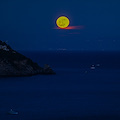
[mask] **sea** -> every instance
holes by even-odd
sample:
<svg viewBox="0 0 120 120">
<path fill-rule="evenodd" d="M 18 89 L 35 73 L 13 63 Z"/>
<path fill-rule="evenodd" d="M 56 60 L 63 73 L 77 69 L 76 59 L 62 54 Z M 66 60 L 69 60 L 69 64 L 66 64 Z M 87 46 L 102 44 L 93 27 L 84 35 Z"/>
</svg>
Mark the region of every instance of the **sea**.
<svg viewBox="0 0 120 120">
<path fill-rule="evenodd" d="M 110 52 L 100 51 L 72 51 L 59 50 L 55 51 L 18 51 L 21 53 L 31 59 L 42 67 L 46 64 L 49 64 L 52 69 L 56 72 L 56 75 L 38 75 L 27 77 L 12 77 L 0 78 L 0 120 L 120 120 L 120 52 L 116 52 L 108 51 Z M 19 113 L 16 115 L 9 115 L 8 112 L 11 108 Z"/>
</svg>

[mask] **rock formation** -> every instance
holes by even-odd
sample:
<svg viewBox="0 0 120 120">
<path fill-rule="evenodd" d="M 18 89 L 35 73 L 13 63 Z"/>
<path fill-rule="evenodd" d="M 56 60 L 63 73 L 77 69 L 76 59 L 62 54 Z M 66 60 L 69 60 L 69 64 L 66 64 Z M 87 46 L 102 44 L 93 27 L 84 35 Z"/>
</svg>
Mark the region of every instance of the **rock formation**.
<svg viewBox="0 0 120 120">
<path fill-rule="evenodd" d="M 38 74 L 55 74 L 55 72 L 47 65 L 46 64 L 45 68 L 41 68 L 37 63 L 35 63 L 30 59 L 21 54 L 14 50 L 8 45 L 4 42 L 3 43 L 0 39 L 0 76 L 27 76 Z"/>
</svg>

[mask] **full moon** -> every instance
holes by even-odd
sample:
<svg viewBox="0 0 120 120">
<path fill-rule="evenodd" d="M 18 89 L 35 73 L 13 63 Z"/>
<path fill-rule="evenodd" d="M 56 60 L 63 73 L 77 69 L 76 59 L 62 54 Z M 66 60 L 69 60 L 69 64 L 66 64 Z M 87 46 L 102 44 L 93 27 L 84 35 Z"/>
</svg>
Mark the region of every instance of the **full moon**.
<svg viewBox="0 0 120 120">
<path fill-rule="evenodd" d="M 64 28 L 68 27 L 70 23 L 69 19 L 67 17 L 63 16 L 59 17 L 56 21 L 56 23 L 58 27 L 63 29 Z"/>
</svg>

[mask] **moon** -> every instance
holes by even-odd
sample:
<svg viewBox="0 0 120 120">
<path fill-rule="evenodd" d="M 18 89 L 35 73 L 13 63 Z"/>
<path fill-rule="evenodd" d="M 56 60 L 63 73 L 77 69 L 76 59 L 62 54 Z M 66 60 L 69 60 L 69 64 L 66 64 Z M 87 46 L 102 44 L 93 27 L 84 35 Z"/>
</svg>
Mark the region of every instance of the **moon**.
<svg viewBox="0 0 120 120">
<path fill-rule="evenodd" d="M 68 27 L 70 23 L 69 19 L 67 17 L 63 16 L 59 17 L 56 21 L 56 23 L 58 27 L 63 29 Z"/>
</svg>

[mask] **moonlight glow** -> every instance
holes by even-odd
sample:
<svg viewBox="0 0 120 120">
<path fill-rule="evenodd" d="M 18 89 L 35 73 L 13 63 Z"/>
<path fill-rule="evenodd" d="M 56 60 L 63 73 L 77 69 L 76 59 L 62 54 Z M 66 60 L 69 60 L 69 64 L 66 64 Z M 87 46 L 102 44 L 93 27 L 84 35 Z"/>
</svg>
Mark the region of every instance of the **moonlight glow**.
<svg viewBox="0 0 120 120">
<path fill-rule="evenodd" d="M 68 18 L 64 16 L 62 16 L 58 18 L 56 22 L 56 23 L 58 27 L 63 29 L 64 28 L 68 27 L 70 22 Z"/>
</svg>

